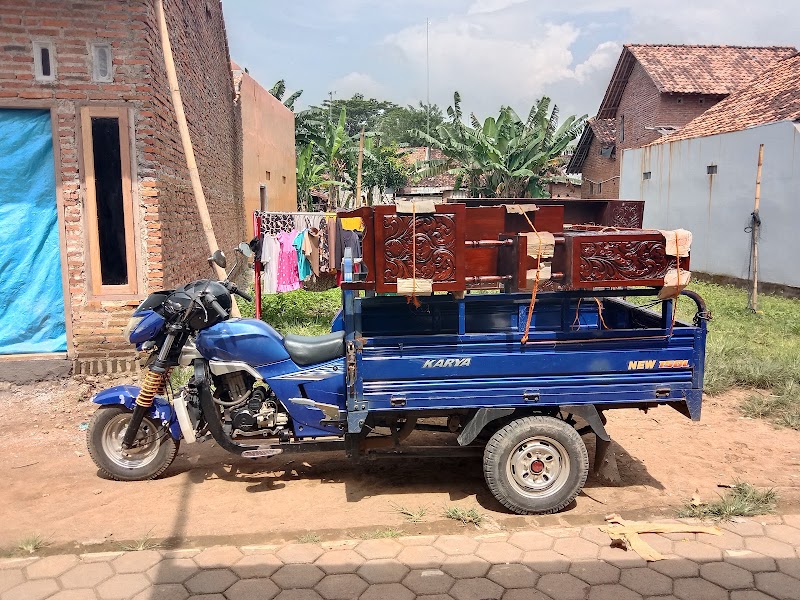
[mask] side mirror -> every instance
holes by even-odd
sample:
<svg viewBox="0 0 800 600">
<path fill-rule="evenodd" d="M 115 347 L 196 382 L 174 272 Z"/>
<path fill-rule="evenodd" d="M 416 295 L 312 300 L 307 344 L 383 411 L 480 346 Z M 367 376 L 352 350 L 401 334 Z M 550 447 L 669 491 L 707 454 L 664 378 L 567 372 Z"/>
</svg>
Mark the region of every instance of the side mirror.
<svg viewBox="0 0 800 600">
<path fill-rule="evenodd" d="M 253 252 L 250 246 L 246 242 L 242 242 L 238 245 L 237 249 L 241 254 L 247 258 L 253 257 Z"/>
<path fill-rule="evenodd" d="M 208 258 L 209 263 L 213 263 L 220 267 L 220 268 L 225 269 L 227 264 L 226 258 L 224 252 L 218 249 L 212 255 L 209 259 Z"/>
</svg>

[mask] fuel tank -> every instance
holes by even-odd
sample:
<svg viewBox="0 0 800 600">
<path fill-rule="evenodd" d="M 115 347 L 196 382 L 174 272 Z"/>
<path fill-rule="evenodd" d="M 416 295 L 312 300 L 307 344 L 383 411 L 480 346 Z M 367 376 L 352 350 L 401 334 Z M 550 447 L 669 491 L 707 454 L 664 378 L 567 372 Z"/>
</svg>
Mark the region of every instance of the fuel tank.
<svg viewBox="0 0 800 600">
<path fill-rule="evenodd" d="M 198 332 L 196 346 L 201 355 L 208 360 L 233 361 L 243 362 L 255 366 L 262 366 L 288 359 L 289 355 L 284 347 L 281 334 L 269 325 L 259 320 L 253 319 L 230 319 Z"/>
</svg>

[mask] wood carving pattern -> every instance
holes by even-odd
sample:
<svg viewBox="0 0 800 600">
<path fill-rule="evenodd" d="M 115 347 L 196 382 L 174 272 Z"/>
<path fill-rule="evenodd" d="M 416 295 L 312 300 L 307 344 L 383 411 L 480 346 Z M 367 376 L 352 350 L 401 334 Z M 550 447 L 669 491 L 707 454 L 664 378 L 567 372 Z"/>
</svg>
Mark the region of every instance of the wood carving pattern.
<svg viewBox="0 0 800 600">
<path fill-rule="evenodd" d="M 622 228 L 641 228 L 641 220 L 638 207 L 634 204 L 624 203 L 614 203 L 612 210 L 612 226 Z"/>
<path fill-rule="evenodd" d="M 453 282 L 456 278 L 456 261 L 455 256 L 456 226 L 454 215 L 438 213 L 434 215 L 416 216 L 414 226 L 410 215 L 386 215 L 383 220 L 385 269 L 383 276 L 386 283 L 396 282 L 398 278 L 413 278 L 431 279 L 436 282 Z M 416 240 L 416 273 L 412 273 L 412 235 Z"/>
<path fill-rule="evenodd" d="M 665 245 L 664 241 L 640 240 L 638 241 L 608 241 L 586 242 L 580 244 L 580 282 L 591 282 L 646 280 L 663 278 L 674 261 L 670 261 L 665 252 Z"/>
</svg>

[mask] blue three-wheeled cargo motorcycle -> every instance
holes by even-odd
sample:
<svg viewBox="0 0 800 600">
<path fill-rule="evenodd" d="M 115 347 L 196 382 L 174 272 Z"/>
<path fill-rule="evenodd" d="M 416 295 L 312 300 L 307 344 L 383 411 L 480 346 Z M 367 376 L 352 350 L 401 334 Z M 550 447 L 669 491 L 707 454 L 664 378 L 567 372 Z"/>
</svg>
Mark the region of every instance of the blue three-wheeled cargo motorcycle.
<svg viewBox="0 0 800 600">
<path fill-rule="evenodd" d="M 381 456 L 443 456 L 482 452 L 485 480 L 493 495 L 509 509 L 520 514 L 557 512 L 573 502 L 584 484 L 591 465 L 581 435 L 596 435 L 594 469 L 601 466 L 610 440 L 604 427 L 606 410 L 668 405 L 695 421 L 700 418 L 707 314 L 702 298 L 689 291 L 682 292 L 698 308 L 692 324 L 673 319 L 674 300 L 664 300 L 660 314 L 623 300 L 619 291 L 541 292 L 537 298 L 525 344 L 521 343 L 530 305 L 530 294 L 431 295 L 415 306 L 399 296 L 365 296 L 356 291 L 343 291 L 343 308 L 330 333 L 319 337 L 284 336 L 260 320 L 229 318 L 233 294 L 250 299 L 227 278 L 223 281 L 199 280 L 174 290 L 152 294 L 136 309 L 126 333 L 130 342 L 149 355 L 141 387 L 117 386 L 98 393 L 92 401 L 100 405 L 87 430 L 90 454 L 102 472 L 118 480 L 146 480 L 162 474 L 174 459 L 181 441 L 188 444 L 207 436 L 232 453 L 256 459 L 291 452 L 341 450 L 354 459 Z M 442 445 L 418 447 L 405 444 L 414 429 L 440 432 Z M 186 387 L 171 392 L 168 383 L 169 370 L 179 365 L 194 369 Z M 625 295 L 655 298 L 656 289 L 631 289 Z M 212 259 L 224 268 L 224 256 L 218 251 Z M 250 254 L 247 244 L 240 246 L 240 257 Z"/>
</svg>

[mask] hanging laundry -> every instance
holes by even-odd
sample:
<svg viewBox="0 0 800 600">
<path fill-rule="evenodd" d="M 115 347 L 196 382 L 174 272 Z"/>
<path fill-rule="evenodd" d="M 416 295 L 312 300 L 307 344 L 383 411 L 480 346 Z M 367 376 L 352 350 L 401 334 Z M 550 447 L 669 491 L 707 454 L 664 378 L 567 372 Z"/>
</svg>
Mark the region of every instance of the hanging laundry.
<svg viewBox="0 0 800 600">
<path fill-rule="evenodd" d="M 273 294 L 277 292 L 277 283 L 280 249 L 280 244 L 275 236 L 265 236 L 262 241 L 262 246 L 261 261 L 264 266 L 262 292 L 269 294 Z"/>
<path fill-rule="evenodd" d="M 302 249 L 305 237 L 308 230 L 307 229 L 298 233 L 293 241 L 293 246 L 296 252 L 299 277 L 300 281 L 304 281 L 309 278 L 312 272 L 311 266 L 307 256 L 304 253 Z"/>
<path fill-rule="evenodd" d="M 302 246 L 302 251 L 310 264 L 311 270 L 315 277 L 320 277 L 320 245 L 321 237 L 320 230 L 315 228 L 309 228 L 305 233 Z"/>
<path fill-rule="evenodd" d="M 280 292 L 292 291 L 300 288 L 300 283 L 297 252 L 293 244 L 298 235 L 298 231 L 294 229 L 288 232 L 281 232 L 277 237 L 280 247 L 277 277 L 277 291 Z"/>
<path fill-rule="evenodd" d="M 320 233 L 319 254 L 319 273 L 325 273 L 331 271 L 331 255 L 330 232 L 329 223 L 331 219 L 326 215 L 321 220 L 319 228 Z"/>
</svg>

